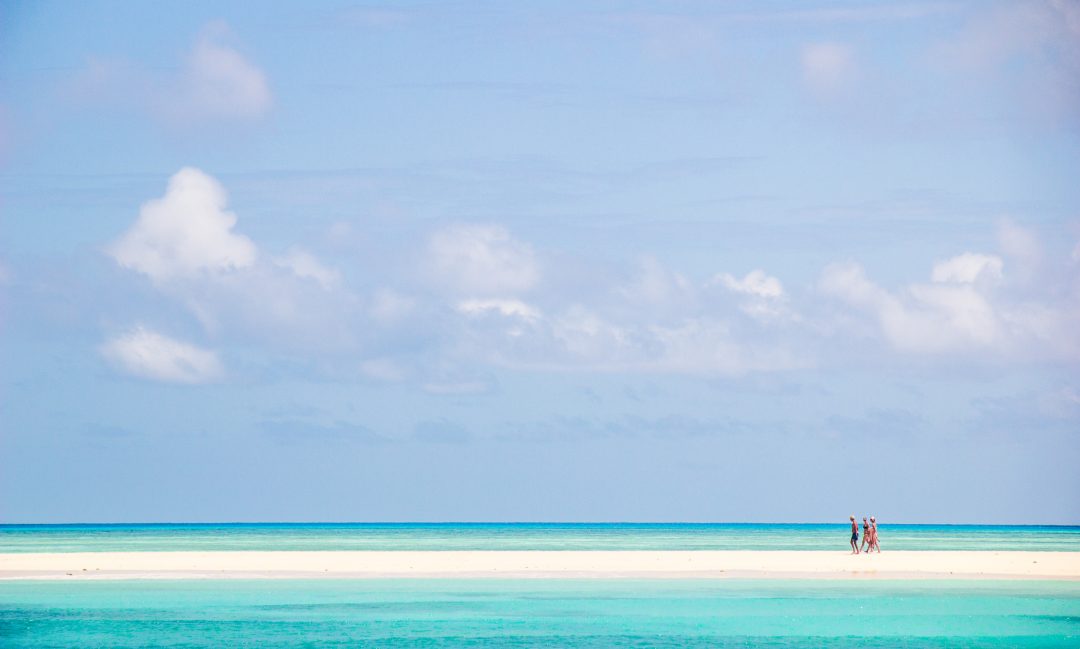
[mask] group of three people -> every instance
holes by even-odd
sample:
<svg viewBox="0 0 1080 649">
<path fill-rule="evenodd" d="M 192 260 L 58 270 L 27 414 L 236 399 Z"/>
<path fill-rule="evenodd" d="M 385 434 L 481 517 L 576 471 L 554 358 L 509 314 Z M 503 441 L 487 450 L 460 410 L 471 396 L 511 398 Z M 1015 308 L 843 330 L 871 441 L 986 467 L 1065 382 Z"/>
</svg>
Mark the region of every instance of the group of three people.
<svg viewBox="0 0 1080 649">
<path fill-rule="evenodd" d="M 863 551 L 869 553 L 875 550 L 880 554 L 880 547 L 878 543 L 878 538 L 876 520 L 874 516 L 869 516 L 869 523 L 866 517 L 863 517 L 863 539 L 862 546 L 860 549 L 858 527 L 854 514 L 849 517 L 851 525 L 851 538 L 850 543 L 852 550 L 852 554 L 858 554 Z"/>
</svg>

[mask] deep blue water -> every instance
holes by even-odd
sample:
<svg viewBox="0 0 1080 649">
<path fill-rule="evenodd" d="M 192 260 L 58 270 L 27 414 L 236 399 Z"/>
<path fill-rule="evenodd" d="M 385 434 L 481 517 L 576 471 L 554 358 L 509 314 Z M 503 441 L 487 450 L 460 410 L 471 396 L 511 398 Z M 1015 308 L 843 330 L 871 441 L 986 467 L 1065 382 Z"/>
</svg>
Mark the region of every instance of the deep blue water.
<svg viewBox="0 0 1080 649">
<path fill-rule="evenodd" d="M 0 582 L 0 646 L 18 648 L 71 647 L 519 647 L 1080 647 L 1080 583 L 1063 581 L 1026 582 L 689 580 L 405 580 L 348 580 Z"/>
<path fill-rule="evenodd" d="M 195 550 L 741 550 L 817 550 L 844 549 L 848 542 L 848 524 L 719 524 L 587 523 L 270 523 L 264 524 L 0 525 L 0 552 L 146 551 Z M 1080 526 L 890 525 L 882 520 L 879 530 L 883 550 L 1035 550 L 1080 551 Z"/>
</svg>

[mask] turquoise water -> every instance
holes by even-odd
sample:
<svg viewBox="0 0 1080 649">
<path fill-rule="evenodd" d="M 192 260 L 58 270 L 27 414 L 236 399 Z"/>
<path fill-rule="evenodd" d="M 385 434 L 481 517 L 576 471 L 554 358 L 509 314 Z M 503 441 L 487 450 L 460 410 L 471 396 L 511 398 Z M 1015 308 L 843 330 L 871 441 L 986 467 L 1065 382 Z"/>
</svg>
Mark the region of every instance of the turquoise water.
<svg viewBox="0 0 1080 649">
<path fill-rule="evenodd" d="M 0 645 L 7 647 L 344 647 L 661 647 L 1080 647 L 1080 584 L 1075 582 L 767 581 L 555 580 L 458 580 L 182 581 L 0 582 Z"/>
<path fill-rule="evenodd" d="M 55 525 L 0 525 L 0 552 L 150 551 L 193 550 L 750 550 L 818 550 L 845 549 L 848 545 L 848 524 L 641 524 L 455 523 L 437 524 L 397 523 L 275 524 Z M 988 526 L 890 525 L 883 523 L 880 528 L 882 550 L 1035 550 L 1080 551 L 1080 526 Z"/>
</svg>

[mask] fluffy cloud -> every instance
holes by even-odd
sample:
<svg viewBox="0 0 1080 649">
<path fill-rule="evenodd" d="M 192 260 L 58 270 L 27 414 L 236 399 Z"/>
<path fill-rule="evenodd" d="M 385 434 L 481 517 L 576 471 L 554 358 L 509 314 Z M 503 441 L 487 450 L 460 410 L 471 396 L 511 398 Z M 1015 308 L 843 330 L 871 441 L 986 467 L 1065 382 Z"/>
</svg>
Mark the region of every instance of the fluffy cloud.
<svg viewBox="0 0 1080 649">
<path fill-rule="evenodd" d="M 480 324 L 479 333 L 483 336 L 488 334 L 484 326 L 495 327 L 499 334 L 516 338 L 528 335 L 532 328 L 541 321 L 542 315 L 537 308 L 520 300 L 512 299 L 471 299 L 458 302 L 455 308 L 458 312 L 467 316 L 474 329 Z"/>
<path fill-rule="evenodd" d="M 564 295 L 542 310 L 518 300 L 497 299 L 471 300 L 458 303 L 458 310 L 471 318 L 467 353 L 491 363 L 521 369 L 570 371 L 670 373 L 734 376 L 751 372 L 774 371 L 806 366 L 809 360 L 776 337 L 797 319 L 776 320 L 769 329 L 759 326 L 764 316 L 753 309 L 766 301 L 775 312 L 786 308 L 780 281 L 759 271 L 742 280 L 730 277 L 743 301 L 736 309 L 729 301 L 699 299 L 704 290 L 723 280 L 712 280 L 700 285 L 665 267 L 653 257 L 644 257 L 631 281 L 602 293 L 602 298 L 567 303 Z"/>
<path fill-rule="evenodd" d="M 218 380 L 225 372 L 216 353 L 165 336 L 141 327 L 136 328 L 107 342 L 100 349 L 102 355 L 120 370 L 135 376 L 165 382 L 194 384 Z"/>
<path fill-rule="evenodd" d="M 454 292 L 469 295 L 511 295 L 529 290 L 537 284 L 540 278 L 539 264 L 531 247 L 513 238 L 505 228 L 496 225 L 460 224 L 438 231 L 430 238 L 428 246 L 429 267 L 434 281 Z"/>
<path fill-rule="evenodd" d="M 807 44 L 802 50 L 800 59 L 804 83 L 813 91 L 821 95 L 830 95 L 844 90 L 857 74 L 854 52 L 849 45 L 832 42 Z"/>
<path fill-rule="evenodd" d="M 789 293 L 780 279 L 757 268 L 740 277 L 726 272 L 702 282 L 668 268 L 650 256 L 621 271 L 569 264 L 574 273 L 542 281 L 539 254 L 498 225 L 460 224 L 433 231 L 423 249 L 426 277 L 441 291 L 412 286 L 380 288 L 363 297 L 348 290 L 344 276 L 304 248 L 290 247 L 282 254 L 265 253 L 236 229 L 237 216 L 228 210 L 225 191 L 217 181 L 197 169 L 183 169 L 172 178 L 164 196 L 144 205 L 135 223 L 107 251 L 119 264 L 152 278 L 157 289 L 193 313 L 219 344 L 256 345 L 333 373 L 382 381 L 410 381 L 435 391 L 450 392 L 449 384 L 473 388 L 488 366 L 547 371 L 674 373 L 731 376 L 749 373 L 783 371 L 811 365 L 839 339 L 845 348 L 860 330 L 871 345 L 880 341 L 900 353 L 1031 360 L 1080 358 L 1079 289 L 1042 271 L 1068 276 L 1069 261 L 1054 267 L 1031 232 L 1005 221 L 999 228 L 1000 254 L 969 252 L 935 262 L 925 280 L 894 288 L 879 286 L 856 263 L 835 264 L 824 269 L 818 288 L 831 300 L 812 304 L 807 295 Z M 166 381 L 222 374 L 213 354 L 139 329 L 104 346 L 106 357 L 133 374 Z M 166 350 L 156 355 L 124 351 L 140 347 Z M 1027 278 L 1022 268 L 1043 269 Z"/>
<path fill-rule="evenodd" d="M 854 263 L 833 264 L 824 270 L 819 285 L 822 292 L 872 317 L 877 330 L 892 347 L 898 351 L 922 354 L 951 354 L 978 353 L 981 358 L 1009 358 L 1020 361 L 1041 359 L 1054 360 L 1076 359 L 1080 349 L 1080 305 L 1076 304 L 1080 293 L 1061 276 L 1032 277 L 1029 269 L 1020 268 L 1020 279 L 1007 273 L 1007 266 L 1000 256 L 985 254 L 965 253 L 933 265 L 930 283 L 915 283 L 890 291 L 871 281 L 861 266 Z M 1002 249 L 1026 259 L 1039 248 L 1037 239 L 1027 230 L 1010 224 L 1002 243 Z"/>
<path fill-rule="evenodd" d="M 827 294 L 838 298 L 875 316 L 886 339 L 898 350 L 925 353 L 937 353 L 988 346 L 1000 340 L 1000 328 L 996 315 L 984 296 L 968 285 L 924 284 L 911 285 L 899 294 L 894 294 L 870 282 L 861 266 L 851 263 L 831 265 L 824 270 L 820 284 L 821 289 Z"/>
<path fill-rule="evenodd" d="M 576 304 L 547 323 L 559 353 L 557 357 L 571 365 L 581 363 L 586 366 L 599 367 L 617 367 L 625 364 L 627 356 L 632 354 L 638 347 L 629 330 L 610 321 L 582 306 Z"/>
<path fill-rule="evenodd" d="M 520 300 L 500 299 L 471 299 L 462 301 L 457 304 L 457 310 L 462 313 L 476 316 L 493 313 L 508 317 L 514 317 L 526 320 L 536 320 L 540 318 L 540 312 L 534 307 Z"/>
<path fill-rule="evenodd" d="M 741 279 L 736 278 L 730 274 L 725 273 L 717 276 L 715 282 L 734 292 L 764 298 L 778 298 L 783 297 L 784 291 L 781 283 L 777 278 L 769 276 L 762 270 L 753 270 Z"/>
<path fill-rule="evenodd" d="M 798 320 L 798 315 L 790 311 L 786 301 L 788 297 L 779 279 L 768 275 L 765 271 L 758 269 L 750 272 L 741 279 L 727 273 L 717 275 L 710 284 L 721 286 L 730 292 L 744 297 L 739 309 L 759 322 L 775 322 L 784 318 Z"/>
<path fill-rule="evenodd" d="M 144 203 L 134 226 L 107 248 L 107 252 L 121 266 L 138 271 L 157 281 L 250 267 L 256 261 L 256 247 L 251 240 L 232 231 L 237 219 L 235 214 L 226 210 L 227 196 L 223 187 L 214 179 L 197 169 L 188 167 L 171 176 L 164 197 Z"/>
<path fill-rule="evenodd" d="M 323 350 L 347 348 L 354 342 L 359 299 L 341 288 L 341 275 L 306 250 L 294 246 L 279 256 L 261 254 L 254 242 L 236 231 L 237 215 L 227 209 L 227 194 L 219 182 L 198 169 L 183 168 L 170 179 L 164 197 L 144 203 L 134 224 L 105 250 L 119 265 L 150 277 L 158 291 L 187 308 L 212 336 L 236 336 L 250 342 L 260 339 L 297 350 Z"/>
<path fill-rule="evenodd" d="M 931 275 L 932 281 L 939 283 L 973 283 L 981 279 L 992 280 L 1000 280 L 1002 276 L 1003 262 L 1001 258 L 996 256 L 972 253 L 965 253 L 934 265 Z"/>
<path fill-rule="evenodd" d="M 309 252 L 294 247 L 284 255 L 275 259 L 274 263 L 279 266 L 288 269 L 297 277 L 313 280 L 325 289 L 331 289 L 339 284 L 341 280 L 340 272 L 325 265 L 317 258 Z"/>
</svg>

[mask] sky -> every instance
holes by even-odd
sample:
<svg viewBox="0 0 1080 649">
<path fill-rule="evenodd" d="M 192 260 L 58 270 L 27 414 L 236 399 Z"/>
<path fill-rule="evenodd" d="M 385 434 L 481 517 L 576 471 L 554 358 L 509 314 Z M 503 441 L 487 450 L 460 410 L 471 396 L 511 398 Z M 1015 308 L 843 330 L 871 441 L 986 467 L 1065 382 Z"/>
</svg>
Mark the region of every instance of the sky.
<svg viewBox="0 0 1080 649">
<path fill-rule="evenodd" d="M 848 513 L 875 513 L 883 522 L 1080 523 L 1080 74 L 1080 4 L 1074 0 L 920 2 L 397 2 L 23 2 L 0 0 L 0 522 L 318 521 L 846 521 Z"/>
</svg>

